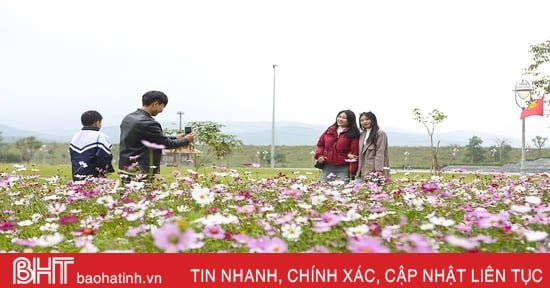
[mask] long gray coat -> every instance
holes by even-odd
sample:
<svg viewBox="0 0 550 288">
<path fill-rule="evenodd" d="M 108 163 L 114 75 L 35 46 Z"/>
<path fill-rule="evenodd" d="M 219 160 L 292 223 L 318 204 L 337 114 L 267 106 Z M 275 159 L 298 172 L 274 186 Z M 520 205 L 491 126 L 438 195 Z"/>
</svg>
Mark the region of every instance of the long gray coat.
<svg viewBox="0 0 550 288">
<path fill-rule="evenodd" d="M 359 149 L 358 166 L 357 177 L 363 177 L 373 172 L 377 172 L 383 173 L 383 167 L 390 167 L 389 158 L 388 143 L 388 139 L 386 134 L 383 130 L 378 130 L 377 143 L 367 142 L 365 145 L 364 141 L 366 136 L 366 129 L 361 134 L 359 140 Z"/>
</svg>

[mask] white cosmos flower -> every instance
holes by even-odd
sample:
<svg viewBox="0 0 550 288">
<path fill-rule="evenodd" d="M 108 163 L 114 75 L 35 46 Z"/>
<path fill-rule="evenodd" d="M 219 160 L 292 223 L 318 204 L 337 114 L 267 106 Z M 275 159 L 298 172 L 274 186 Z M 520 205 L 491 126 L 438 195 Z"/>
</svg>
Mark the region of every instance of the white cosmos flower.
<svg viewBox="0 0 550 288">
<path fill-rule="evenodd" d="M 36 213 L 31 216 L 32 221 L 37 222 L 40 218 L 44 217 L 40 214 Z"/>
<path fill-rule="evenodd" d="M 525 233 L 524 234 L 527 240 L 527 241 L 534 242 L 539 241 L 545 239 L 548 235 L 548 233 L 544 231 L 536 231 L 527 230 L 523 232 Z"/>
<path fill-rule="evenodd" d="M 67 207 L 64 203 L 61 203 L 57 202 L 51 204 L 47 207 L 49 212 L 53 214 L 58 215 L 65 211 Z"/>
<path fill-rule="evenodd" d="M 422 230 L 433 230 L 435 226 L 434 224 L 430 223 L 425 223 L 421 225 L 420 228 Z"/>
<path fill-rule="evenodd" d="M 527 196 L 526 198 L 525 196 L 525 201 L 528 203 L 535 205 L 537 205 L 541 203 L 541 199 L 539 197 L 535 196 Z"/>
<path fill-rule="evenodd" d="M 531 211 L 531 207 L 527 205 L 520 205 L 514 204 L 510 206 L 510 210 L 513 212 L 521 214 L 525 214 Z"/>
<path fill-rule="evenodd" d="M 415 198 L 410 202 L 414 205 L 413 206 L 417 207 L 421 207 L 424 203 L 424 201 L 420 198 Z"/>
<path fill-rule="evenodd" d="M 181 213 L 189 211 L 189 207 L 185 205 L 180 205 L 176 207 L 176 211 L 180 212 Z"/>
<path fill-rule="evenodd" d="M 435 217 L 429 218 L 429 220 L 430 222 L 435 225 L 447 227 L 451 226 L 455 224 L 455 221 L 441 217 L 437 217 L 433 216 Z"/>
<path fill-rule="evenodd" d="M 307 224 L 309 220 L 308 219 L 308 218 L 303 216 L 299 216 L 294 219 L 296 223 L 305 224 Z"/>
<path fill-rule="evenodd" d="M 353 227 L 345 228 L 345 232 L 348 236 L 353 237 L 362 236 L 367 234 L 369 230 L 368 226 L 364 224 Z"/>
<path fill-rule="evenodd" d="M 210 188 L 203 188 L 199 186 L 196 186 L 191 192 L 192 198 L 199 204 L 202 206 L 205 205 L 212 203 L 214 200 L 214 193 L 213 193 L 208 189 Z"/>
<path fill-rule="evenodd" d="M 377 220 L 375 219 L 381 218 L 387 215 L 389 213 L 385 212 L 381 212 L 379 213 L 371 213 L 367 218 L 367 219 L 372 220 Z"/>
<path fill-rule="evenodd" d="M 97 204 L 108 206 L 109 205 L 116 204 L 116 203 L 113 197 L 109 195 L 105 195 L 107 196 L 102 196 L 97 198 L 96 201 Z"/>
<path fill-rule="evenodd" d="M 28 206 L 30 202 L 29 201 L 28 199 L 22 199 L 14 201 L 13 200 L 13 204 L 19 206 Z"/>
<path fill-rule="evenodd" d="M 448 243 L 453 246 L 460 247 L 469 250 L 473 249 L 478 246 L 479 242 L 473 241 L 463 238 L 454 235 L 450 235 L 446 237 L 447 244 Z"/>
<path fill-rule="evenodd" d="M 57 195 L 51 195 L 47 196 L 44 196 L 42 199 L 45 201 L 51 201 L 60 199 L 61 197 Z"/>
<path fill-rule="evenodd" d="M 333 186 L 342 186 L 346 184 L 343 180 L 332 180 L 334 181 L 329 181 L 329 184 Z"/>
<path fill-rule="evenodd" d="M 301 235 L 302 231 L 300 226 L 295 224 L 296 223 L 286 223 L 281 227 L 282 235 L 283 237 L 291 241 L 297 241 Z"/>
<path fill-rule="evenodd" d="M 141 219 L 144 215 L 145 214 L 144 210 L 139 210 L 135 212 L 127 215 L 126 218 L 127 221 L 135 221 Z"/>
<path fill-rule="evenodd" d="M 39 227 L 39 230 L 42 231 L 47 231 L 54 232 L 58 230 L 59 225 L 55 223 L 47 223 Z"/>
<path fill-rule="evenodd" d="M 342 221 L 351 221 L 359 219 L 363 218 L 362 217 L 359 213 L 357 213 L 355 209 L 350 209 L 342 219 Z"/>
<path fill-rule="evenodd" d="M 145 183 L 144 182 L 136 181 L 131 181 L 130 183 L 126 184 L 126 187 L 132 189 L 137 190 L 141 190 L 145 185 Z"/>
<path fill-rule="evenodd" d="M 64 236 L 57 232 L 52 235 L 44 235 L 37 239 L 37 243 L 36 241 L 37 246 L 44 247 L 49 247 L 54 246 L 60 243 L 65 239 Z"/>
<path fill-rule="evenodd" d="M 99 252 L 99 248 L 94 245 L 95 244 L 89 243 L 85 243 L 83 247 L 81 248 L 80 252 L 83 253 L 95 253 Z"/>
<path fill-rule="evenodd" d="M 311 204 L 314 206 L 320 205 L 326 200 L 326 196 L 322 195 L 315 195 L 311 197 Z"/>
<path fill-rule="evenodd" d="M 210 226 L 226 224 L 238 224 L 239 222 L 237 217 L 233 215 L 231 215 L 225 216 L 219 213 L 214 213 L 216 214 L 210 214 L 205 217 L 199 218 L 193 222 L 197 223 L 201 223 L 206 226 Z"/>
<path fill-rule="evenodd" d="M 34 224 L 34 222 L 30 220 L 24 220 L 17 223 L 20 226 L 24 227 L 29 226 L 33 224 Z"/>
<path fill-rule="evenodd" d="M 306 203 L 300 202 L 302 203 L 297 203 L 297 206 L 301 208 L 306 210 L 311 209 L 312 205 Z"/>
</svg>

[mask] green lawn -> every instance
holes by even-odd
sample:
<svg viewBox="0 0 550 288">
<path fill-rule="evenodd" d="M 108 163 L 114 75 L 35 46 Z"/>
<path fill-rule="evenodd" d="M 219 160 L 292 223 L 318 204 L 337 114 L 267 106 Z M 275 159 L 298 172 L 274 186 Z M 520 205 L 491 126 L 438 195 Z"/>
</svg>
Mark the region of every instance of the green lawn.
<svg viewBox="0 0 550 288">
<path fill-rule="evenodd" d="M 255 178 L 259 179 L 264 178 L 272 178 L 276 177 L 281 173 L 288 175 L 300 172 L 302 174 L 307 176 L 309 181 L 316 181 L 319 176 L 319 170 L 314 168 L 258 168 L 240 167 L 230 169 L 236 171 L 240 174 L 249 174 Z M 23 165 L 26 170 L 16 173 L 22 175 L 38 175 L 45 178 L 56 176 L 69 180 L 71 179 L 71 167 L 67 164 L 50 165 L 44 164 L 34 164 L 30 165 Z M 399 178 L 403 177 L 416 178 L 425 178 L 429 177 L 429 171 L 421 171 L 407 172 L 400 170 L 392 170 L 392 178 Z M 462 178 L 465 182 L 481 176 L 469 173 L 458 173 L 444 172 L 443 177 L 446 181 L 455 178 Z M 170 181 L 174 180 L 172 173 L 175 170 L 186 171 L 194 167 L 162 167 L 159 176 L 163 177 Z M 0 163 L 0 171 L 12 173 L 15 169 L 13 164 Z M 214 169 L 204 167 L 199 169 L 198 173 L 203 174 L 210 173 Z M 119 179 L 117 174 L 113 173 L 107 177 L 114 179 Z"/>
</svg>

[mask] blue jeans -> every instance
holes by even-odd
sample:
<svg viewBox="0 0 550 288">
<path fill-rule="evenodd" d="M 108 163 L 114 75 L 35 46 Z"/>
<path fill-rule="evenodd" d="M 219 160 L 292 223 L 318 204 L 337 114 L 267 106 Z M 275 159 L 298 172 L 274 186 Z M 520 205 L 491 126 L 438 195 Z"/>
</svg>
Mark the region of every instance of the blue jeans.
<svg viewBox="0 0 550 288">
<path fill-rule="evenodd" d="M 340 166 L 330 165 L 332 164 L 325 163 L 325 164 L 321 172 L 320 181 L 324 182 L 328 181 L 341 180 L 339 181 L 349 182 L 349 165 Z"/>
</svg>

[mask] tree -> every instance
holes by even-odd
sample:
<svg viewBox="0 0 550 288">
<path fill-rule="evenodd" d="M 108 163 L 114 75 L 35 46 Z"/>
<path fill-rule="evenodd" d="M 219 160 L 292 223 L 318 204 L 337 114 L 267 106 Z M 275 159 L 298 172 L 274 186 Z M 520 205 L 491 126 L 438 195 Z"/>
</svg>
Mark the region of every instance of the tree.
<svg viewBox="0 0 550 288">
<path fill-rule="evenodd" d="M 430 137 L 430 145 L 432 156 L 432 160 L 430 172 L 432 175 L 439 174 L 439 169 L 437 161 L 437 157 L 439 146 L 439 141 L 436 147 L 434 147 L 433 136 L 435 127 L 440 123 L 444 121 L 448 116 L 441 112 L 436 109 L 434 109 L 425 116 L 419 108 L 413 108 L 413 119 L 418 122 L 424 125 Z"/>
<path fill-rule="evenodd" d="M 208 121 L 202 122 L 192 122 L 191 125 L 195 136 L 193 146 L 202 153 L 195 154 L 194 161 L 195 170 L 196 169 L 211 161 L 215 158 L 221 160 L 243 145 L 242 141 L 236 138 L 236 136 L 221 133 L 221 129 L 224 125 Z M 178 130 L 172 129 L 166 129 L 164 133 L 171 134 L 178 133 Z"/>
<path fill-rule="evenodd" d="M 548 71 L 548 69 L 543 69 L 550 60 L 550 39 L 544 42 L 530 46 L 529 52 L 531 53 L 531 57 L 532 63 L 528 67 L 524 69 L 524 75 L 529 75 L 534 77 L 535 79 L 531 81 L 536 93 L 550 94 L 550 75 L 541 75 L 541 71 Z"/>
<path fill-rule="evenodd" d="M 496 141 L 496 147 L 498 154 L 498 162 L 501 164 L 503 164 L 503 160 L 508 158 L 510 149 L 511 151 L 511 147 L 507 139 L 498 138 L 494 140 Z M 508 147 L 509 147 L 509 149 L 505 148 Z"/>
<path fill-rule="evenodd" d="M 485 160 L 485 156 L 483 154 L 483 149 L 481 145 L 483 141 L 480 137 L 476 136 L 473 136 L 473 137 L 469 139 L 469 143 L 466 147 L 466 152 L 465 157 L 473 163 L 479 163 L 484 161 Z"/>
<path fill-rule="evenodd" d="M 55 142 L 51 142 L 45 147 L 44 148 L 46 149 L 42 152 L 44 152 L 48 155 L 49 161 L 51 165 L 54 165 L 56 156 L 55 154 L 58 150 L 58 148 L 62 145 L 59 143 Z M 42 145 L 44 146 L 46 145 Z"/>
<path fill-rule="evenodd" d="M 546 137 L 542 137 L 537 135 L 538 136 L 534 136 L 536 137 L 532 139 L 532 141 L 537 149 L 538 154 L 538 158 L 540 158 L 542 155 L 542 149 L 545 144 L 545 142 L 549 139 Z"/>
<path fill-rule="evenodd" d="M 33 136 L 30 137 L 22 138 L 16 141 L 16 147 L 20 152 L 21 157 L 21 161 L 28 163 L 32 160 L 34 155 L 42 146 L 42 142 L 39 141 Z"/>
</svg>

